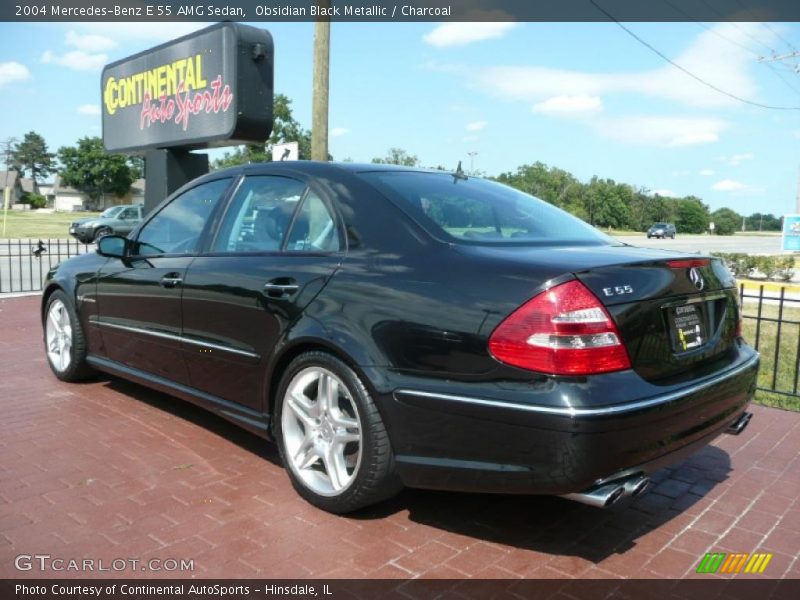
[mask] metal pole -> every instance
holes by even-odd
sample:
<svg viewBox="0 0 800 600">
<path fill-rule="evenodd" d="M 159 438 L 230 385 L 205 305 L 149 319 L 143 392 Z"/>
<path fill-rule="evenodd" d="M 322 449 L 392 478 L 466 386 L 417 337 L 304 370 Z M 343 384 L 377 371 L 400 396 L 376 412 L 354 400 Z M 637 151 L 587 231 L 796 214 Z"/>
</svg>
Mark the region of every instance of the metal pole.
<svg viewBox="0 0 800 600">
<path fill-rule="evenodd" d="M 313 84 L 311 156 L 312 160 L 327 161 L 329 156 L 328 145 L 329 82 L 330 30 L 330 21 L 328 17 L 323 20 L 318 20 L 315 24 L 314 53 Z M 327 5 L 327 2 L 321 4 Z"/>
</svg>

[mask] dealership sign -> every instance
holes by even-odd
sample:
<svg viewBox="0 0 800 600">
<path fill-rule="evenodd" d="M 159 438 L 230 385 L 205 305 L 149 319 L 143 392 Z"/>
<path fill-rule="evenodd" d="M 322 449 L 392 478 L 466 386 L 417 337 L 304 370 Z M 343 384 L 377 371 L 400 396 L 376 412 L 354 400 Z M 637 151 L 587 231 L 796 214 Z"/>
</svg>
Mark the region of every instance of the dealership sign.
<svg viewBox="0 0 800 600">
<path fill-rule="evenodd" d="M 271 132 L 273 113 L 273 45 L 271 35 L 265 30 L 233 23 L 221 23 L 108 65 L 104 68 L 101 81 L 103 138 L 107 150 L 114 152 L 141 152 L 157 148 L 201 148 L 265 141 Z"/>
<path fill-rule="evenodd" d="M 800 252 L 800 215 L 796 214 L 791 215 L 786 215 L 783 217 L 782 240 L 782 250 L 787 251 Z"/>
</svg>

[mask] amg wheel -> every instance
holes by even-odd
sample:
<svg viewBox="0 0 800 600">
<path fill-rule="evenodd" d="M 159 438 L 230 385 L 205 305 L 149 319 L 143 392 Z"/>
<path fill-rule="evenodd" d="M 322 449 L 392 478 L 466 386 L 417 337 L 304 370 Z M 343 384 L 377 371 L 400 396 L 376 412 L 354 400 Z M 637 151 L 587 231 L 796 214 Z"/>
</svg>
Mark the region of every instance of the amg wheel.
<svg viewBox="0 0 800 600">
<path fill-rule="evenodd" d="M 394 461 L 387 433 L 371 396 L 355 372 L 337 358 L 322 352 L 309 352 L 298 357 L 289 365 L 280 384 L 275 419 L 275 432 L 281 456 L 296 490 L 312 504 L 333 513 L 346 513 L 383 500 L 400 490 L 401 486 L 394 472 Z"/>
<path fill-rule="evenodd" d="M 46 310 L 44 326 L 46 355 L 52 371 L 58 378 L 64 381 L 79 381 L 91 375 L 92 371 L 85 361 L 86 351 L 85 340 L 78 317 L 66 294 L 59 289 L 53 293 L 49 299 Z"/>
</svg>

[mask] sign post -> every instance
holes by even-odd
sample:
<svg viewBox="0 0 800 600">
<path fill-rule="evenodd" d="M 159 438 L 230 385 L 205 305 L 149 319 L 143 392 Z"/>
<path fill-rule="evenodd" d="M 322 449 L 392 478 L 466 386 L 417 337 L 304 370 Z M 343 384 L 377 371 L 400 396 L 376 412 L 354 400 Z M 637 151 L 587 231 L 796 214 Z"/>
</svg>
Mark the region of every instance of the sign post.
<svg viewBox="0 0 800 600">
<path fill-rule="evenodd" d="M 145 208 L 149 211 L 167 196 L 192 179 L 208 172 L 208 155 L 194 154 L 190 150 L 266 141 L 271 131 L 273 120 L 273 83 L 274 51 L 271 35 L 265 30 L 226 21 L 107 65 L 103 71 L 101 81 L 103 141 L 107 151 L 146 155 L 146 187 Z"/>
</svg>

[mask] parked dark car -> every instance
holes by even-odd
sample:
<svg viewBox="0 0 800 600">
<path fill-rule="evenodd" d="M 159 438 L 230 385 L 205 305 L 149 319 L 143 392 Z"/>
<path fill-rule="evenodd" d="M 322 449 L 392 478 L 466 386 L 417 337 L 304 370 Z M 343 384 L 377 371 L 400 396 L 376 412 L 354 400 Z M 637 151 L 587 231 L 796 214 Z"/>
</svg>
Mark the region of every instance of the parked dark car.
<svg viewBox="0 0 800 600">
<path fill-rule="evenodd" d="M 48 273 L 42 304 L 46 354 L 53 372 L 60 380 L 76 381 L 99 369 L 187 399 L 277 443 L 293 485 L 309 502 L 332 512 L 349 512 L 393 495 L 403 486 L 484 492 L 556 494 L 601 507 L 645 489 L 649 473 L 697 450 L 725 431 L 740 431 L 747 423 L 759 358 L 743 338 L 734 280 L 718 259 L 633 247 L 614 240 L 554 206 L 500 184 L 455 173 L 421 171 L 391 166 L 297 162 L 254 165 L 213 172 L 183 187 L 154 210 L 128 238 L 111 235 L 100 239 L 98 252 L 70 259 Z"/>
<path fill-rule="evenodd" d="M 676 229 L 673 223 L 660 223 L 655 223 L 648 229 L 647 234 L 648 239 L 655 237 L 663 239 L 668 237 L 675 240 L 676 234 Z"/>
<path fill-rule="evenodd" d="M 126 235 L 138 226 L 142 219 L 143 209 L 141 205 L 117 205 L 106 209 L 98 216 L 81 219 L 71 223 L 69 229 L 70 234 L 83 243 L 94 242 L 104 236 L 114 234 Z"/>
</svg>

